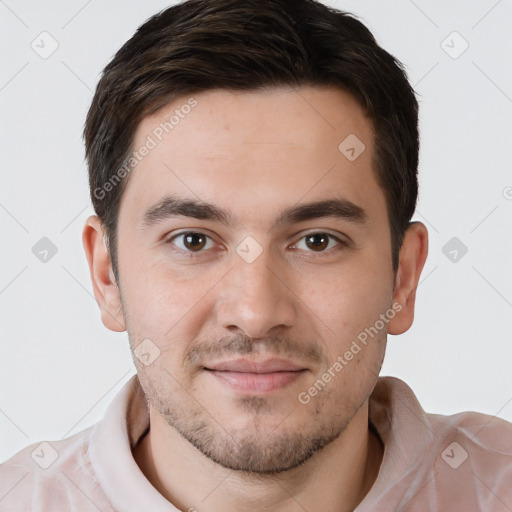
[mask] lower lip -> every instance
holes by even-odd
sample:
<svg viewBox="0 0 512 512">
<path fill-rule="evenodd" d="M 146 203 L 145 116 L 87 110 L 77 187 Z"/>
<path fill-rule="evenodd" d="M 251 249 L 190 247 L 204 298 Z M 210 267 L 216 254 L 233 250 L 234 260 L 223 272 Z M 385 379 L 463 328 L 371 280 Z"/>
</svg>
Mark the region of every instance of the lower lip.
<svg viewBox="0 0 512 512">
<path fill-rule="evenodd" d="M 235 390 L 238 391 L 253 393 L 265 393 L 284 388 L 300 378 L 307 370 L 293 371 L 287 371 L 268 373 L 254 373 L 227 371 L 208 370 L 208 372 Z"/>
</svg>

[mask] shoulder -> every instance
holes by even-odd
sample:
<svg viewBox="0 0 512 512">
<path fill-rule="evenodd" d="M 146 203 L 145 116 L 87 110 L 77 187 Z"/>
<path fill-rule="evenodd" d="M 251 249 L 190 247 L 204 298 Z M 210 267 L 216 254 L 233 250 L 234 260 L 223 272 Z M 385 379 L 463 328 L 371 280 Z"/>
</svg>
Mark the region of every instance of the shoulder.
<svg viewBox="0 0 512 512">
<path fill-rule="evenodd" d="M 386 450 L 381 471 L 381 480 L 376 487 L 374 495 L 376 499 L 384 496 L 389 500 L 392 496 L 398 508 L 420 506 L 432 510 L 482 510 L 491 511 L 512 510 L 512 424 L 498 417 L 470 411 L 449 415 L 432 414 L 424 411 L 410 387 L 403 381 L 390 377 L 381 377 L 370 400 L 370 417 L 384 442 Z"/>
<path fill-rule="evenodd" d="M 398 427 L 402 434 L 409 434 L 413 437 L 421 435 L 427 439 L 427 445 L 431 448 L 448 448 L 450 443 L 457 443 L 476 458 L 494 457 L 495 462 L 501 459 L 512 464 L 512 423 L 498 417 L 472 411 L 466 411 L 451 415 L 432 414 L 424 411 L 411 388 L 405 382 L 393 377 L 380 377 L 374 396 L 376 400 L 377 413 L 385 411 L 386 415 L 394 427 Z M 443 459 L 450 459 L 451 447 L 445 454 Z"/>
<path fill-rule="evenodd" d="M 475 412 L 464 412 L 449 416 L 427 414 L 435 436 L 432 466 L 431 474 L 441 502 L 457 490 L 457 503 L 467 505 L 472 504 L 480 510 L 497 511 L 512 509 L 512 424 L 500 418 Z"/>
<path fill-rule="evenodd" d="M 68 438 L 58 441 L 45 441 L 28 446 L 0 465 L 0 512 L 43 510 L 76 510 L 85 511 L 101 509 L 106 512 L 111 510 L 91 465 L 88 452 L 90 436 L 93 427 Z"/>
<path fill-rule="evenodd" d="M 441 449 L 436 460 L 436 465 L 441 466 L 446 465 L 453 469 L 462 468 L 467 460 L 467 466 L 477 476 L 487 477 L 503 476 L 505 471 L 508 475 L 508 486 L 512 490 L 512 424 L 498 417 L 470 411 L 448 416 L 435 414 L 427 414 L 431 427 L 435 433 L 436 445 Z"/>
</svg>

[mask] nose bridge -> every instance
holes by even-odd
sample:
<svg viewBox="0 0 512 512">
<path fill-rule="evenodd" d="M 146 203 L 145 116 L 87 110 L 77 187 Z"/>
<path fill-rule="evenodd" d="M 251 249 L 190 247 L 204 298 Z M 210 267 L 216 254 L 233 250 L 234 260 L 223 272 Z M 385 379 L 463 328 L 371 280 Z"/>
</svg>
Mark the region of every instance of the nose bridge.
<svg viewBox="0 0 512 512">
<path fill-rule="evenodd" d="M 265 337 L 270 330 L 278 326 L 290 326 L 294 323 L 295 309 L 293 301 L 293 296 L 285 284 L 285 276 L 280 275 L 283 267 L 272 255 L 269 250 L 264 250 L 252 261 L 237 254 L 233 270 L 229 274 L 223 284 L 222 303 L 219 308 L 219 319 L 220 325 L 226 328 L 235 326 L 244 331 L 246 335 L 256 338 Z"/>
<path fill-rule="evenodd" d="M 235 269 L 235 274 L 238 274 L 239 283 L 242 285 L 240 290 L 243 296 L 249 301 L 260 299 L 265 299 L 276 300 L 276 294 L 280 294 L 278 288 L 283 286 L 282 282 L 278 279 L 276 270 L 272 270 L 272 262 L 267 253 L 259 256 L 254 262 L 250 263 L 243 261 L 239 262 Z"/>
</svg>

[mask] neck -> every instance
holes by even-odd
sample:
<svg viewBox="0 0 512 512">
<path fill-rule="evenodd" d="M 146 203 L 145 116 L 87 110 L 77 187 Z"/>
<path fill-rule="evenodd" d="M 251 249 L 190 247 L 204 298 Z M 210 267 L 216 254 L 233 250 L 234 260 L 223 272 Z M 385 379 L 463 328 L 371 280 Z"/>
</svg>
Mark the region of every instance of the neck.
<svg viewBox="0 0 512 512">
<path fill-rule="evenodd" d="M 206 512 L 222 510 L 227 512 L 262 511 L 304 511 L 341 512 L 353 510 L 362 500 L 375 482 L 383 456 L 383 447 L 380 440 L 368 427 L 368 406 L 366 402 L 361 408 L 342 434 L 334 441 L 297 468 L 271 476 L 238 472 L 223 467 L 207 458 L 167 424 L 154 408 L 150 409 L 150 431 L 134 449 L 134 456 L 141 470 L 154 487 L 175 506 L 181 510 Z"/>
</svg>

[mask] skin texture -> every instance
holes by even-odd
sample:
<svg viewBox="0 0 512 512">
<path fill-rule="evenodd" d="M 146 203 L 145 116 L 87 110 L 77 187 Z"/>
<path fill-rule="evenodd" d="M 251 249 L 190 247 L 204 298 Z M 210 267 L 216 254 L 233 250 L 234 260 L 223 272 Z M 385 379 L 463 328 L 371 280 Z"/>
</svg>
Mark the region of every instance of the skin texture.
<svg viewBox="0 0 512 512">
<path fill-rule="evenodd" d="M 139 378 L 150 405 L 150 431 L 133 452 L 142 471 L 160 493 L 182 510 L 287 510 L 350 511 L 364 498 L 378 474 L 384 448 L 368 426 L 368 402 L 384 358 L 387 333 L 400 334 L 412 325 L 416 287 L 427 255 L 428 237 L 424 224 L 412 222 L 404 239 L 397 274 L 392 270 L 390 230 L 384 194 L 373 172 L 373 126 L 351 95 L 332 87 L 270 88 L 259 92 L 212 91 L 194 95 L 197 105 L 133 170 L 121 201 L 118 224 L 119 286 L 115 282 L 99 219 L 92 215 L 85 224 L 83 239 L 95 295 L 106 327 L 115 331 L 127 330 L 133 351 L 146 339 L 159 349 L 159 356 L 147 366 L 134 356 Z M 254 363 L 275 357 L 292 362 L 301 370 L 287 385 L 266 391 L 235 389 L 208 368 L 219 362 L 243 358 Z M 230 212 L 235 220 L 228 226 L 217 220 L 175 216 L 146 227 L 143 217 L 146 211 L 168 195 L 209 203 Z M 365 223 L 331 216 L 275 225 L 281 211 L 304 203 L 341 198 L 352 201 L 366 212 Z M 188 99 L 178 98 L 140 124 L 132 147 L 141 147 L 159 124 Z M 339 371 L 332 371 L 336 359 L 346 353 L 359 334 L 385 315 L 386 323 Z M 365 143 L 366 150 L 353 162 L 346 158 L 337 147 L 351 133 Z M 246 237 L 253 237 L 262 252 L 249 264 L 236 249 L 248 248 Z M 329 382 L 305 404 L 297 398 L 308 390 L 331 369 Z M 187 244 L 183 233 L 190 232 L 206 235 Z M 325 234 L 312 240 L 306 235 Z"/>
</svg>

